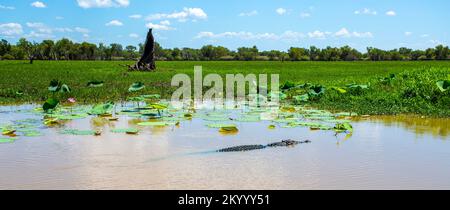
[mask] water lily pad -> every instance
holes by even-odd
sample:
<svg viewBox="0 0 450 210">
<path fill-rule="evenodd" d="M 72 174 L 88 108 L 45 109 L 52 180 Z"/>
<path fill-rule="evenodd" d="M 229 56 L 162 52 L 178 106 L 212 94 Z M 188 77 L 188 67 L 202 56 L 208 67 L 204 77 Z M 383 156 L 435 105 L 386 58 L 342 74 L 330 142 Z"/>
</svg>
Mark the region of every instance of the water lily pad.
<svg viewBox="0 0 450 210">
<path fill-rule="evenodd" d="M 219 130 L 219 132 L 224 133 L 235 133 L 239 132 L 239 129 L 235 126 L 231 126 L 229 127 L 221 127 Z"/>
<path fill-rule="evenodd" d="M 109 114 L 109 113 L 114 107 L 114 103 L 112 102 L 107 102 L 107 103 L 95 105 L 88 113 L 88 114 L 93 115 L 100 115 Z"/>
<path fill-rule="evenodd" d="M 62 93 L 70 93 L 71 91 L 71 90 L 68 85 L 64 84 L 62 86 L 61 84 L 60 91 Z"/>
<path fill-rule="evenodd" d="M 125 129 L 115 129 L 111 130 L 111 132 L 116 133 L 123 133 L 130 134 L 134 134 L 134 135 L 139 133 L 139 129 L 132 128 L 129 128 Z"/>
<path fill-rule="evenodd" d="M 0 143 L 14 143 L 17 139 L 18 138 L 0 138 Z"/>
<path fill-rule="evenodd" d="M 60 132 L 61 134 L 70 135 L 72 135 L 87 136 L 92 135 L 97 136 L 101 134 L 102 133 L 98 131 L 88 130 L 81 130 L 71 129 L 67 129 L 65 130 L 64 130 Z"/>
<path fill-rule="evenodd" d="M 212 123 L 214 124 L 208 124 L 206 125 L 210 128 L 216 128 L 231 127 L 237 127 L 237 125 L 233 124 L 218 124 Z"/>
<path fill-rule="evenodd" d="M 159 126 L 157 127 L 167 126 L 170 124 L 166 122 L 157 121 L 155 122 L 142 122 L 137 124 L 137 125 L 142 126 Z"/>
<path fill-rule="evenodd" d="M 442 81 L 438 81 L 436 84 L 440 91 L 443 92 L 448 91 L 450 88 L 450 80 L 446 80 Z"/>
<path fill-rule="evenodd" d="M 349 133 L 353 132 L 353 128 L 351 124 L 349 123 L 338 123 L 334 128 L 335 131 L 338 132 L 351 132 Z"/>
<path fill-rule="evenodd" d="M 55 109 L 58 104 L 59 104 L 59 101 L 58 100 L 53 98 L 48 98 L 50 99 L 47 99 L 45 103 L 43 105 L 43 107 L 42 107 L 45 112 L 47 112 L 52 109 Z"/>
<path fill-rule="evenodd" d="M 133 83 L 129 88 L 128 91 L 131 92 L 136 92 L 141 90 L 145 88 L 145 85 L 144 84 L 140 82 L 135 82 L 137 83 Z"/>
<path fill-rule="evenodd" d="M 99 81 L 93 80 L 95 81 L 91 81 L 87 83 L 87 86 L 91 88 L 96 88 L 101 87 L 105 84 L 104 83 L 103 81 Z"/>
</svg>

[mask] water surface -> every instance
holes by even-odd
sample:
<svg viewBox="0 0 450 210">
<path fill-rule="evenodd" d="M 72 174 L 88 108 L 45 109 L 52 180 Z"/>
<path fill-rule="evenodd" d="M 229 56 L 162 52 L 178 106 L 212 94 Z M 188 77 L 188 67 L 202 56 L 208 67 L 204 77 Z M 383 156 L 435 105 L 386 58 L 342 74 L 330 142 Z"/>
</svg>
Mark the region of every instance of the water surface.
<svg viewBox="0 0 450 210">
<path fill-rule="evenodd" d="M 195 118 L 181 122 L 179 126 L 153 127 L 143 127 L 139 135 L 118 134 L 109 132 L 113 128 L 135 127 L 138 120 L 132 117 L 121 115 L 118 122 L 111 122 L 102 118 L 92 117 L 66 122 L 63 128 L 103 130 L 102 136 L 77 136 L 60 134 L 61 127 L 39 127 L 43 135 L 39 137 L 22 137 L 13 143 L 0 144 L 0 189 L 450 189 L 450 120 L 414 117 L 409 116 L 356 118 L 352 123 L 354 131 L 351 137 L 340 135 L 336 136 L 334 131 L 313 131 L 305 127 L 267 129 L 271 122 L 256 122 L 238 123 L 239 133 L 232 135 L 221 134 L 217 130 L 206 127 L 204 120 Z M 279 141 L 284 139 L 311 140 L 312 144 L 303 144 L 293 148 L 278 148 L 236 153 L 215 153 L 210 151 L 232 146 L 252 144 L 264 144 Z M 32 105 L 19 107 L 2 107 L 0 114 L 0 124 L 22 119 L 43 118 L 32 113 L 17 111 L 31 109 Z"/>
</svg>

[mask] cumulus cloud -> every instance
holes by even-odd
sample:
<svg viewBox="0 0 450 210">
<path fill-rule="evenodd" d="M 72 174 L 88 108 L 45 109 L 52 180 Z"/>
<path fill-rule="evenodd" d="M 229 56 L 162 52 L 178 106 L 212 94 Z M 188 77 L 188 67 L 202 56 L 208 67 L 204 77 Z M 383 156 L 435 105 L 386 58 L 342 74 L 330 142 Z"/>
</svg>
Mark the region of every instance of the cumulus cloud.
<svg viewBox="0 0 450 210">
<path fill-rule="evenodd" d="M 0 24 L 0 35 L 7 37 L 12 37 L 21 35 L 23 33 L 23 29 L 21 24 L 15 23 L 7 23 L 3 24 Z"/>
<path fill-rule="evenodd" d="M 119 7 L 128 7 L 130 4 L 130 0 L 77 0 L 79 6 L 86 9 L 91 8 L 100 8 Z"/>
<path fill-rule="evenodd" d="M 277 10 L 276 8 L 276 13 L 280 15 L 283 15 L 287 13 L 287 10 L 283 8 L 278 8 Z"/>
<path fill-rule="evenodd" d="M 10 10 L 14 10 L 16 8 L 11 6 L 0 5 L 0 9 Z"/>
<path fill-rule="evenodd" d="M 234 38 L 246 40 L 272 40 L 293 41 L 297 41 L 304 38 L 319 39 L 326 39 L 327 37 L 346 38 L 369 38 L 373 37 L 372 32 L 351 32 L 344 28 L 335 33 L 319 31 L 319 30 L 314 31 L 306 33 L 291 31 L 286 31 L 282 34 L 266 33 L 255 33 L 242 31 L 240 32 L 231 32 L 215 33 L 206 31 L 198 33 L 194 38 L 199 39 L 211 39 L 230 38 Z"/>
<path fill-rule="evenodd" d="M 342 28 L 334 34 L 334 36 L 339 37 L 352 38 L 350 37 L 363 38 L 372 38 L 373 36 L 374 35 L 370 32 L 357 32 L 355 31 L 351 32 L 346 29 L 347 28 Z"/>
<path fill-rule="evenodd" d="M 396 16 L 396 12 L 392 10 L 388 11 L 386 13 L 387 16 Z"/>
<path fill-rule="evenodd" d="M 117 20 L 113 20 L 105 24 L 107 26 L 123 26 L 123 23 L 121 21 Z"/>
<path fill-rule="evenodd" d="M 130 15 L 129 18 L 136 19 L 141 19 L 142 17 L 142 15 L 138 14 L 133 14 L 135 15 Z"/>
<path fill-rule="evenodd" d="M 254 16 L 258 14 L 258 11 L 254 10 L 253 11 L 247 12 L 243 12 L 238 15 L 242 17 L 245 16 Z"/>
<path fill-rule="evenodd" d="M 167 13 L 158 13 L 150 15 L 145 19 L 148 21 L 158 20 L 165 19 L 175 19 L 182 22 L 192 19 L 193 20 L 203 19 L 207 19 L 208 15 L 205 13 L 203 9 L 199 8 L 183 8 L 183 11 L 179 12 Z"/>
<path fill-rule="evenodd" d="M 31 4 L 32 7 L 41 8 L 46 8 L 47 7 L 45 3 L 38 1 L 36 1 L 32 3 Z"/>
<path fill-rule="evenodd" d="M 27 27 L 31 28 L 35 32 L 43 34 L 49 34 L 53 33 L 53 30 L 51 28 L 44 24 L 39 22 L 34 23 L 30 22 L 28 22 L 26 23 Z"/>
<path fill-rule="evenodd" d="M 372 10 L 367 8 L 363 8 L 365 9 L 357 10 L 355 11 L 354 14 L 359 15 L 377 15 L 377 11 Z"/>
<path fill-rule="evenodd" d="M 90 30 L 85 28 L 77 27 L 74 29 L 76 32 L 87 34 L 88 33 L 90 33 Z"/>
<path fill-rule="evenodd" d="M 170 27 L 170 21 L 166 20 L 165 20 L 163 21 L 162 21 L 158 24 L 151 23 L 151 22 L 146 24 L 147 29 L 148 28 L 151 28 L 157 30 L 174 30 L 174 28 Z"/>
</svg>

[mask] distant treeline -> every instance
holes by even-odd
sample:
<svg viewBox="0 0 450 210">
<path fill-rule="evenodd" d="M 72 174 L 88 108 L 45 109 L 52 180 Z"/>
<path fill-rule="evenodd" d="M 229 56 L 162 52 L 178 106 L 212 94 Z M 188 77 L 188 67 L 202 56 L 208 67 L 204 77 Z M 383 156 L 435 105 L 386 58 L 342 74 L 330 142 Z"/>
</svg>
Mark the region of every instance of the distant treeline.
<svg viewBox="0 0 450 210">
<path fill-rule="evenodd" d="M 402 60 L 446 60 L 450 59 L 449 48 L 448 46 L 439 45 L 434 48 L 429 48 L 425 50 L 415 50 L 403 47 L 398 49 L 388 50 L 384 50 L 368 47 L 366 52 L 361 52 L 348 46 L 338 47 L 328 47 L 321 49 L 313 46 L 308 48 L 291 47 L 287 52 L 275 50 L 267 51 L 260 51 L 256 46 L 252 47 L 242 47 L 237 49 L 237 51 L 233 51 L 221 46 L 205 45 L 201 49 L 183 48 L 164 49 L 156 42 L 155 51 L 156 60 L 179 61 L 193 61 L 232 60 L 251 61 L 255 60 L 260 61 L 355 61 L 362 60 L 379 61 Z M 143 45 L 135 46 L 129 45 L 124 48 L 122 45 L 115 43 L 107 45 L 101 43 L 98 45 L 86 42 L 80 43 L 75 43 L 68 39 L 62 39 L 57 41 L 49 40 L 45 40 L 40 43 L 27 41 L 24 37 L 14 45 L 5 40 L 1 40 L 0 45 L 0 60 L 53 60 L 134 60 L 138 59 L 143 50 Z"/>
</svg>

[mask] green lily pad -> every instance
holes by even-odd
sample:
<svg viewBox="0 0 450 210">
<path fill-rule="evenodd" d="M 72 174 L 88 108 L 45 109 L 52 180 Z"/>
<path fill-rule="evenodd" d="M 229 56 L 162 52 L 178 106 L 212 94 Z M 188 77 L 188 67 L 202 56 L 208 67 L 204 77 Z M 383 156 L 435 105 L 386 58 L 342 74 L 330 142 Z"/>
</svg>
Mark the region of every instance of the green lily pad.
<svg viewBox="0 0 450 210">
<path fill-rule="evenodd" d="M 162 122 L 158 121 L 156 122 L 142 122 L 137 124 L 137 125 L 142 126 L 167 126 L 170 124 L 166 122 Z"/>
<path fill-rule="evenodd" d="M 99 81 L 93 80 L 95 81 L 91 81 L 87 83 L 87 87 L 94 88 L 101 87 L 105 84 L 104 83 L 103 81 Z"/>
<path fill-rule="evenodd" d="M 43 105 L 43 109 L 46 113 L 47 112 L 52 109 L 55 109 L 56 107 L 59 103 L 59 101 L 58 100 L 53 98 L 49 98 Z"/>
<path fill-rule="evenodd" d="M 441 92 L 444 92 L 449 90 L 450 88 L 450 80 L 446 80 L 442 81 L 438 81 L 436 84 Z"/>
<path fill-rule="evenodd" d="M 349 123 L 338 123 L 334 128 L 335 131 L 338 132 L 347 132 L 347 131 L 351 133 L 352 131 L 353 133 L 353 128 L 351 124 Z"/>
<path fill-rule="evenodd" d="M 115 129 L 111 130 L 111 132 L 116 133 L 120 133 L 133 134 L 137 134 L 139 131 L 139 129 L 132 128 L 128 128 L 126 129 Z"/>
<path fill-rule="evenodd" d="M 145 85 L 144 84 L 140 82 L 135 82 L 137 83 L 133 83 L 129 88 L 128 91 L 131 92 L 136 92 L 141 90 L 145 88 Z"/>
<path fill-rule="evenodd" d="M 98 135 L 99 133 L 98 131 L 88 130 L 81 130 L 71 129 L 67 129 L 65 130 L 64 130 L 60 132 L 61 134 L 70 135 L 72 135 L 87 136 L 92 135 Z"/>
<path fill-rule="evenodd" d="M 0 138 L 0 143 L 14 143 L 17 139 L 18 138 Z"/>
<path fill-rule="evenodd" d="M 51 92 L 57 92 L 60 88 L 60 82 L 57 80 L 53 80 L 50 82 L 50 86 L 49 84 L 48 90 Z"/>
<path fill-rule="evenodd" d="M 71 90 L 68 85 L 64 84 L 62 86 L 61 84 L 60 91 L 62 93 L 70 93 L 71 91 Z"/>
<path fill-rule="evenodd" d="M 88 113 L 88 114 L 93 115 L 102 115 L 110 113 L 111 111 L 114 107 L 114 103 L 112 102 L 107 102 L 107 103 L 95 105 Z"/>
<path fill-rule="evenodd" d="M 237 125 L 233 124 L 216 124 L 212 123 L 214 124 L 208 124 L 206 125 L 210 128 L 215 128 L 230 127 L 237 127 Z"/>
</svg>

